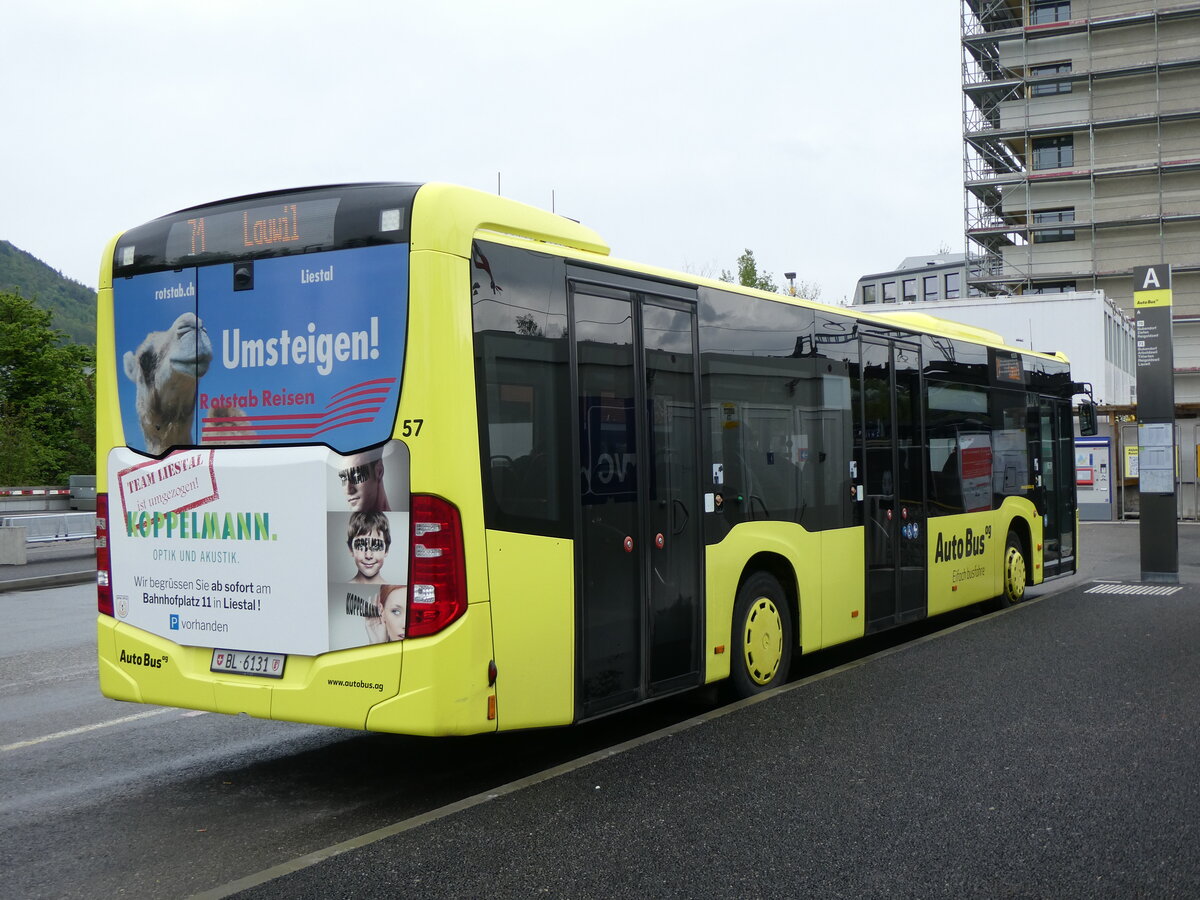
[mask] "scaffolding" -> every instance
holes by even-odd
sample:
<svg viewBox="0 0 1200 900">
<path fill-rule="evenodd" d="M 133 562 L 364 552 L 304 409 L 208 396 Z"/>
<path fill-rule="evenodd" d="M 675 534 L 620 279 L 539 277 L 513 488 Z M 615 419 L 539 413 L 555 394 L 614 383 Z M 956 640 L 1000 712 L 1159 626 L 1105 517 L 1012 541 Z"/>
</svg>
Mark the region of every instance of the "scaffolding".
<svg viewBox="0 0 1200 900">
<path fill-rule="evenodd" d="M 1200 309 L 1200 3 L 1123 0 L 961 0 L 965 222 L 969 287 L 990 295 L 1101 289 L 1118 298 L 1130 293 L 1132 267 L 1152 259 L 1171 263 L 1174 273 L 1196 276 L 1197 313 Z"/>
</svg>

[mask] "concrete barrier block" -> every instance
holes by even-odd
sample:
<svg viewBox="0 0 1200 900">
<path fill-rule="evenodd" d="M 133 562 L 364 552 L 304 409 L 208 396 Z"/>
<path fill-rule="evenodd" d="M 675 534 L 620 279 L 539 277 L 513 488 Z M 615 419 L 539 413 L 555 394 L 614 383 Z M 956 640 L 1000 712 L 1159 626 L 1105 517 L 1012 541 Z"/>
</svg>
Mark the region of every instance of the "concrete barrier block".
<svg viewBox="0 0 1200 900">
<path fill-rule="evenodd" d="M 0 526 L 0 565 L 25 565 L 27 561 L 26 544 L 26 528 L 22 526 Z"/>
</svg>

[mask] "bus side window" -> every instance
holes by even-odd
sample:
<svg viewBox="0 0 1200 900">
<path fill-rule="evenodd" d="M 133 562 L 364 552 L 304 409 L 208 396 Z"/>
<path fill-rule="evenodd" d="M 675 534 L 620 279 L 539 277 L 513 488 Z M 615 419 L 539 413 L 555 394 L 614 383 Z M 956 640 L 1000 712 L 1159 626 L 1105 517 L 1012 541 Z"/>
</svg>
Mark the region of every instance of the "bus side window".
<svg viewBox="0 0 1200 900">
<path fill-rule="evenodd" d="M 486 525 L 491 528 L 557 536 L 568 536 L 571 528 L 572 491 L 569 430 L 560 426 L 571 417 L 566 318 L 565 269 L 560 260 L 534 252 L 478 242 L 473 247 L 471 282 L 481 463 Z"/>
<path fill-rule="evenodd" d="M 959 460 L 959 450 L 956 435 L 944 436 L 930 435 L 929 440 L 930 511 L 931 515 L 953 514 L 962 512 L 961 470 Z"/>
<path fill-rule="evenodd" d="M 928 485 L 931 515 L 949 515 L 992 508 L 994 475 L 992 437 L 988 406 L 988 391 L 983 386 L 929 377 L 925 381 L 926 401 L 926 423 L 929 457 Z"/>
<path fill-rule="evenodd" d="M 797 522 L 811 532 L 854 525 L 860 509 L 854 502 L 854 423 L 857 419 L 858 347 L 853 320 L 785 304 L 751 300 L 719 290 L 701 288 L 700 324 L 707 445 L 715 471 L 712 491 L 721 501 L 716 516 L 707 519 L 708 539 L 715 542 L 740 521 L 767 519 Z M 745 323 L 748 307 L 754 311 L 752 327 L 731 327 L 731 323 Z"/>
</svg>

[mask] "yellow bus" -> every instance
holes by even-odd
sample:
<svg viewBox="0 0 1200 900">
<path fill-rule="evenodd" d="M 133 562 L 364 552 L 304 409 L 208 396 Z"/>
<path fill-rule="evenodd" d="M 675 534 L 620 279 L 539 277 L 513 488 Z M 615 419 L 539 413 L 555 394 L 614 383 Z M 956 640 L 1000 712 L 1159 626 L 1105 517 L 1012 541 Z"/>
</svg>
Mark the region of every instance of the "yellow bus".
<svg viewBox="0 0 1200 900">
<path fill-rule="evenodd" d="M 793 657 L 972 603 L 1016 603 L 1028 586 L 1075 570 L 1077 545 L 1072 398 L 1087 387 L 1073 382 L 1065 358 L 1006 347 L 997 335 L 928 317 L 873 315 L 616 260 L 598 235 L 576 222 L 495 196 L 443 184 L 353 184 L 253 195 L 180 211 L 118 235 L 104 253 L 98 300 L 98 645 L 100 689 L 115 699 L 369 730 L 441 736 L 573 723 L 726 678 L 740 696 L 782 684 Z"/>
</svg>

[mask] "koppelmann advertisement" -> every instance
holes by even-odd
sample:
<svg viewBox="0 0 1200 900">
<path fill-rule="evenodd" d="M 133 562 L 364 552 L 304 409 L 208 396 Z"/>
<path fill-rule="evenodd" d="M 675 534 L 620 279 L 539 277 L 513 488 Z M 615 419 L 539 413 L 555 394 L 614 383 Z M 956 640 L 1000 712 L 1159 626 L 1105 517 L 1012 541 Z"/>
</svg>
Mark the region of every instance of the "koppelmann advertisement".
<svg viewBox="0 0 1200 900">
<path fill-rule="evenodd" d="M 115 612 L 118 620 L 189 646 L 307 655 L 404 638 L 410 529 L 407 447 L 396 441 L 372 451 L 343 457 L 322 447 L 273 448 L 269 450 L 200 448 L 177 451 L 153 461 L 126 449 L 114 449 L 109 458 L 110 508 L 109 538 Z"/>
</svg>

